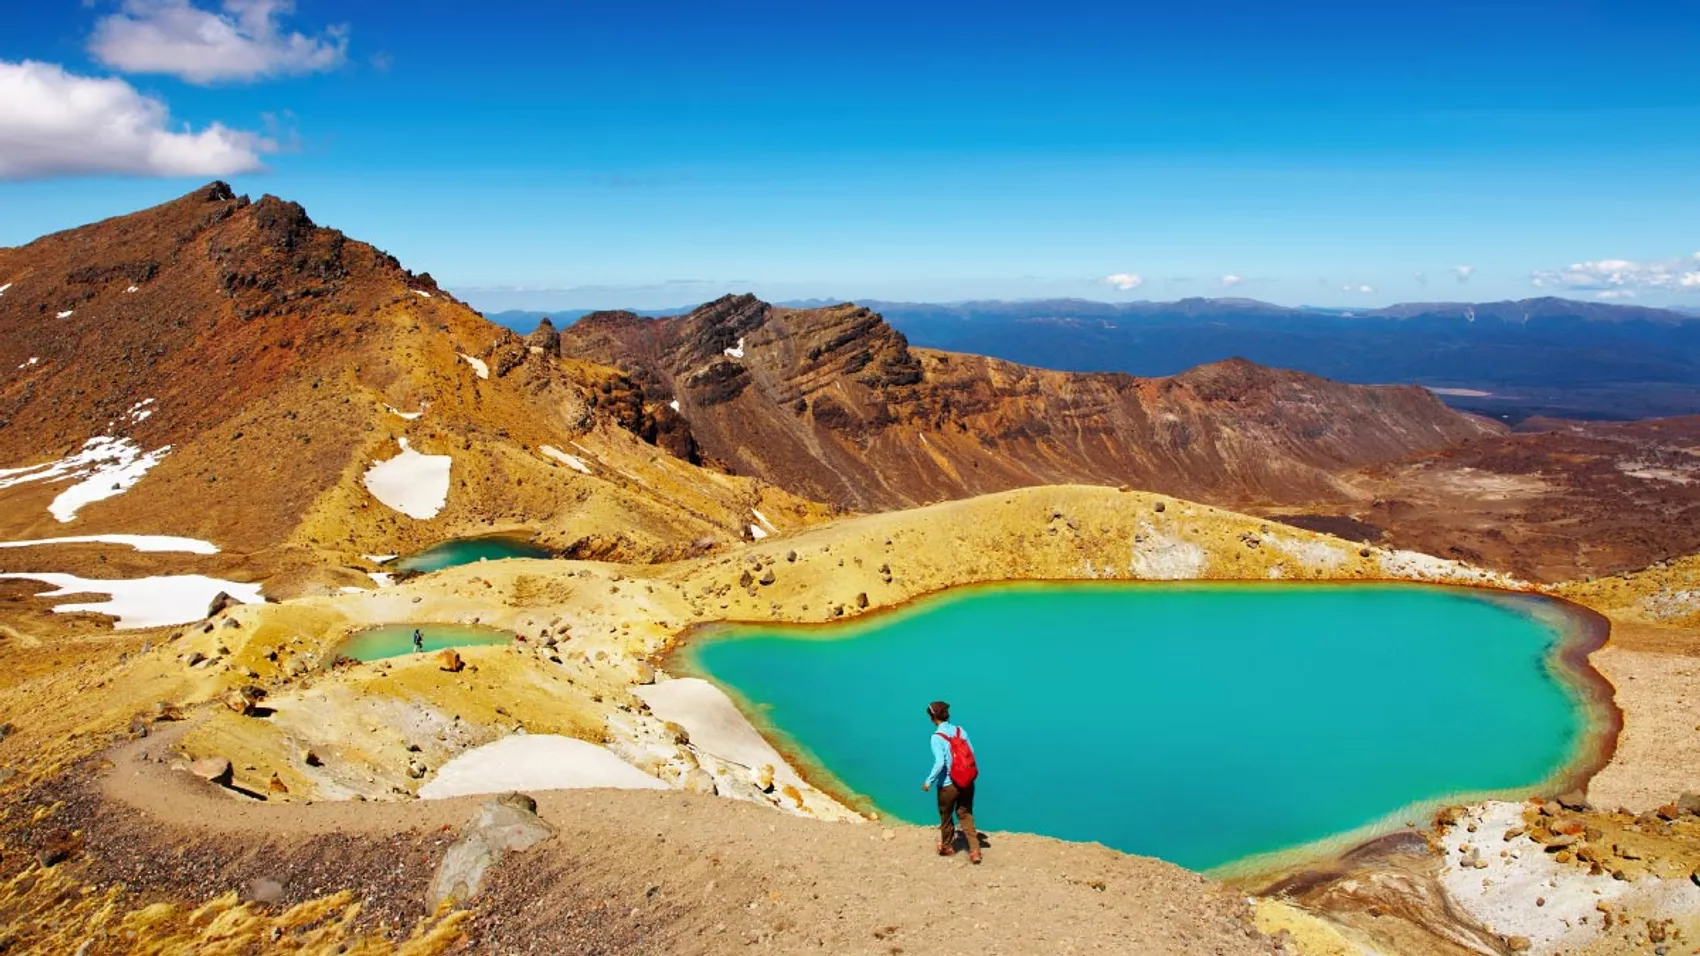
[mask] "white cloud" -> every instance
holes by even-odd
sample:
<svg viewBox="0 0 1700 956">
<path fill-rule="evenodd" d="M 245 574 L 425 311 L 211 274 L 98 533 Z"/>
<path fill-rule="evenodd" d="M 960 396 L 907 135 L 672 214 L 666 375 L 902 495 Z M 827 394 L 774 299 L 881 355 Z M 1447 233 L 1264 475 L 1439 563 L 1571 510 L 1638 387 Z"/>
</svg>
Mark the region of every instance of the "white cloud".
<svg viewBox="0 0 1700 956">
<path fill-rule="evenodd" d="M 1465 283 L 1469 281 L 1476 270 L 1474 266 L 1466 265 L 1460 265 L 1454 267 L 1450 270 L 1456 278 L 1459 283 Z"/>
<path fill-rule="evenodd" d="M 1224 288 L 1232 288 L 1241 284 L 1245 281 L 1243 277 L 1237 274 L 1230 273 L 1221 277 L 1220 282 Z"/>
<path fill-rule="evenodd" d="M 1425 273 L 1420 271 L 1413 274 L 1413 279 L 1421 286 L 1427 287 L 1428 283 L 1428 278 Z"/>
<path fill-rule="evenodd" d="M 1603 300 L 1611 300 L 1632 299 L 1636 298 L 1636 293 L 1632 290 L 1622 289 L 1600 291 L 1596 293 L 1596 298 Z"/>
<path fill-rule="evenodd" d="M 102 64 L 124 72 L 166 74 L 197 84 L 253 80 L 269 76 L 309 73 L 333 69 L 345 62 L 348 42 L 346 26 L 331 26 L 318 38 L 279 29 L 278 18 L 293 11 L 293 0 L 223 0 L 221 12 L 199 9 L 189 0 L 124 0 L 121 11 L 99 20 L 89 43 L 90 53 Z"/>
<path fill-rule="evenodd" d="M 1372 286 L 1365 284 L 1354 285 L 1352 284 L 1342 285 L 1342 291 L 1353 293 L 1368 294 L 1374 293 L 1377 290 Z"/>
<path fill-rule="evenodd" d="M 1103 283 L 1122 291 L 1130 291 L 1139 287 L 1144 283 L 1144 279 L 1140 275 L 1129 273 L 1120 273 L 1110 275 L 1102 279 Z"/>
<path fill-rule="evenodd" d="M 1653 290 L 1700 290 L 1700 252 L 1695 255 L 1666 260 L 1642 261 L 1612 259 L 1575 263 L 1561 269 L 1536 271 L 1530 278 L 1536 287 L 1571 291 L 1626 292 Z"/>
<path fill-rule="evenodd" d="M 256 134 L 234 130 L 215 123 L 198 132 L 171 129 L 169 111 L 162 101 L 143 95 L 121 79 L 77 76 L 57 65 L 30 61 L 11 63 L 0 61 L 0 179 L 23 179 L 92 174 L 119 174 L 153 176 L 221 176 L 261 169 L 260 153 L 274 150 L 274 143 Z"/>
</svg>

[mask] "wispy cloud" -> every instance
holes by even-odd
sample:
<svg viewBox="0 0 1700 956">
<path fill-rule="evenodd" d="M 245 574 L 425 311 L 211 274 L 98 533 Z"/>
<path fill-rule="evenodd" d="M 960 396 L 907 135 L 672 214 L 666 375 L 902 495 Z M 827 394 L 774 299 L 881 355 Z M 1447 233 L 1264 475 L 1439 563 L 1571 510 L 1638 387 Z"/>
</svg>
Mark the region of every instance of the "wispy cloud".
<svg viewBox="0 0 1700 956">
<path fill-rule="evenodd" d="M 1650 291 L 1700 291 L 1700 252 L 1689 256 L 1666 260 L 1644 261 L 1613 259 L 1574 263 L 1561 269 L 1536 271 L 1530 278 L 1536 287 L 1572 291 L 1619 292 Z"/>
<path fill-rule="evenodd" d="M 1454 267 L 1450 270 L 1459 283 L 1467 283 L 1471 278 L 1476 270 L 1474 266 L 1466 265 L 1459 265 Z"/>
<path fill-rule="evenodd" d="M 1130 273 L 1118 273 L 1104 277 L 1100 282 L 1122 291 L 1131 291 L 1143 285 L 1145 281 L 1141 275 Z"/>
<path fill-rule="evenodd" d="M 1413 274 L 1413 279 L 1418 285 L 1426 287 L 1429 282 L 1428 278 L 1425 273 L 1420 271 Z"/>
<path fill-rule="evenodd" d="M 1375 287 L 1365 284 L 1347 284 L 1343 286 L 1341 290 L 1349 293 L 1368 294 L 1372 294 L 1376 291 Z"/>
<path fill-rule="evenodd" d="M 1231 273 L 1221 276 L 1220 283 L 1223 288 L 1233 288 L 1242 284 L 1246 280 L 1238 274 Z"/>
<path fill-rule="evenodd" d="M 273 76 L 319 72 L 337 68 L 346 61 L 348 41 L 347 26 L 331 26 L 318 36 L 283 31 L 278 20 L 293 11 L 293 0 L 224 0 L 219 11 L 198 8 L 189 0 L 124 0 L 120 11 L 99 20 L 89 43 L 89 52 L 99 62 L 121 72 L 171 75 L 195 84 L 253 80 Z"/>
<path fill-rule="evenodd" d="M 54 64 L 27 61 L 20 63 L 0 62 L 0 179 L 26 179 L 98 174 L 153 176 L 217 176 L 247 172 L 262 168 L 261 153 L 276 151 L 276 142 L 259 134 L 234 130 L 215 123 L 199 131 L 172 128 L 168 108 L 162 101 L 142 94 L 121 79 L 77 76 Z"/>
</svg>

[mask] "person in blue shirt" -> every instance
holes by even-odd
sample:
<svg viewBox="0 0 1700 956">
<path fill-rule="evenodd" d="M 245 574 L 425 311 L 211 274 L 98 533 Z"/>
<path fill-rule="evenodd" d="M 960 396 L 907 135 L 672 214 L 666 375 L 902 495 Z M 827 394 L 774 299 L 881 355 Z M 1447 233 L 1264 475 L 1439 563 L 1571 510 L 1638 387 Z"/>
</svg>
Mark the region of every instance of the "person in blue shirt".
<svg viewBox="0 0 1700 956">
<path fill-rule="evenodd" d="M 974 762 L 972 746 L 965 731 L 951 722 L 948 702 L 936 701 L 928 705 L 927 712 L 935 728 L 930 740 L 933 764 L 921 789 L 928 791 L 936 787 L 940 822 L 940 836 L 937 850 L 940 856 L 953 856 L 958 823 L 967 841 L 970 861 L 975 864 L 981 863 L 981 848 L 973 817 L 973 807 L 977 778 L 960 785 L 952 777 L 952 739 L 960 737 L 961 745 L 967 749 L 970 763 Z M 977 775 L 977 768 L 970 768 L 969 772 Z"/>
</svg>

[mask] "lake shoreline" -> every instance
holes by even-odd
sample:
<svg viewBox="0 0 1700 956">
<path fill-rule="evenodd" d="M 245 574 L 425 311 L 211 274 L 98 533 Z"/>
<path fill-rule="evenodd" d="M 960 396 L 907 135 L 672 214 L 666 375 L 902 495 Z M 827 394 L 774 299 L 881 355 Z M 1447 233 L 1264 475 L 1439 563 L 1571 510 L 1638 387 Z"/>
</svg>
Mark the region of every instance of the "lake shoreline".
<svg viewBox="0 0 1700 956">
<path fill-rule="evenodd" d="M 1545 659 L 1553 679 L 1572 697 L 1578 710 L 1578 743 L 1573 757 L 1538 784 L 1495 790 L 1474 791 L 1415 801 L 1350 830 L 1297 845 L 1253 854 L 1200 870 L 1205 876 L 1244 888 L 1282 884 L 1309 872 L 1330 870 L 1388 840 L 1427 830 L 1439 809 L 1496 800 L 1524 800 L 1580 790 L 1612 760 L 1623 725 L 1623 713 L 1616 703 L 1616 689 L 1591 662 L 1591 656 L 1610 642 L 1611 622 L 1602 613 L 1558 596 L 1510 587 L 1388 579 L 1273 581 L 1251 580 L 1148 580 L 1056 578 L 986 581 L 936 589 L 887 606 L 867 609 L 852 619 L 785 623 L 781 627 L 796 639 L 844 640 L 922 609 L 935 610 L 941 603 L 980 595 L 1067 585 L 1138 590 L 1337 590 L 1360 586 L 1456 592 L 1510 607 L 1535 617 L 1558 635 Z M 680 631 L 650 660 L 670 673 L 709 680 L 732 700 L 745 719 L 811 786 L 871 819 L 893 818 L 870 799 L 842 781 L 825 763 L 767 718 L 763 709 L 701 666 L 695 652 L 717 633 L 749 627 L 775 627 L 775 621 L 721 621 L 698 623 Z"/>
</svg>

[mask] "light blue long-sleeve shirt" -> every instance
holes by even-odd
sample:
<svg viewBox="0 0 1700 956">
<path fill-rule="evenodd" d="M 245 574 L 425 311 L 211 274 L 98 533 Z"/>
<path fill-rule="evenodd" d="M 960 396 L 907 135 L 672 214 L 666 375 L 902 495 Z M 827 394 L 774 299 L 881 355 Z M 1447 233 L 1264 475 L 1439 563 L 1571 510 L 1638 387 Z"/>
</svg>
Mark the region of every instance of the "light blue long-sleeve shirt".
<svg viewBox="0 0 1700 956">
<path fill-rule="evenodd" d="M 947 721 L 938 725 L 929 739 L 934 760 L 932 768 L 926 779 L 927 784 L 936 788 L 951 784 L 949 775 L 951 766 L 950 745 L 947 738 L 954 737 L 959 728 L 951 722 Z M 972 743 L 965 729 L 961 734 L 972 750 Z"/>
</svg>

